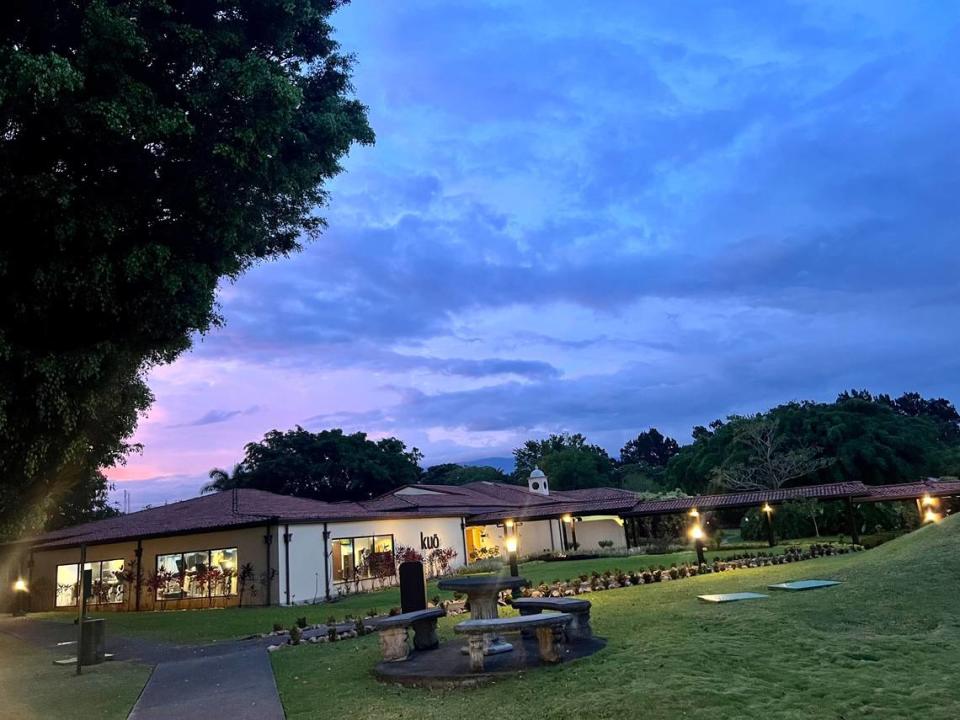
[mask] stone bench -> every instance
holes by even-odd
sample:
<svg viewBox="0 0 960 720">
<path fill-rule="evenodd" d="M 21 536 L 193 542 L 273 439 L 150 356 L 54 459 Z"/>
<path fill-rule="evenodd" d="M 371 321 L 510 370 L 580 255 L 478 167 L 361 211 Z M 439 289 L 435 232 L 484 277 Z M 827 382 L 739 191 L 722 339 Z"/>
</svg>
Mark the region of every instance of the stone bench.
<svg viewBox="0 0 960 720">
<path fill-rule="evenodd" d="M 566 597 L 554 598 L 517 598 L 512 601 L 513 607 L 517 609 L 521 616 L 537 615 L 545 610 L 570 614 L 573 618 L 566 631 L 569 640 L 584 640 L 592 638 L 592 629 L 590 623 L 590 615 L 591 603 L 587 600 Z"/>
<path fill-rule="evenodd" d="M 405 660 L 409 656 L 408 629 L 412 627 L 414 632 L 413 644 L 416 650 L 431 650 L 438 647 L 437 620 L 446 614 L 442 608 L 430 608 L 428 609 L 395 615 L 377 621 L 373 624 L 379 634 L 379 642 L 384 661 L 392 662 Z"/>
<path fill-rule="evenodd" d="M 534 615 L 488 619 L 474 619 L 460 623 L 454 627 L 456 633 L 468 636 L 469 646 L 470 668 L 472 672 L 482 672 L 484 668 L 484 636 L 488 634 L 514 631 L 535 630 L 538 642 L 540 659 L 546 663 L 558 663 L 562 658 L 564 629 L 574 618 L 568 613 L 549 613 Z"/>
</svg>

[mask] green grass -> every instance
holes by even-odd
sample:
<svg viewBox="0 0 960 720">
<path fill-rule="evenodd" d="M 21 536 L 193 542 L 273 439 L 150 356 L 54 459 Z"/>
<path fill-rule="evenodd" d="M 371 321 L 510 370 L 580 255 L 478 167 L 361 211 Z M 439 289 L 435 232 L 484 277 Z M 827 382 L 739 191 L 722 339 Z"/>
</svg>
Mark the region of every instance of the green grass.
<svg viewBox="0 0 960 720">
<path fill-rule="evenodd" d="M 298 617 L 306 616 L 311 624 L 325 621 L 331 616 L 340 621 L 348 615 L 359 618 L 373 608 L 383 613 L 400 605 L 399 588 L 393 587 L 381 591 L 349 595 L 333 603 L 291 607 L 190 610 L 174 610 L 138 613 L 112 612 L 99 614 L 91 609 L 90 616 L 107 618 L 109 632 L 144 637 L 181 644 L 201 644 L 234 639 L 261 632 L 269 632 L 276 621 L 287 627 L 293 625 Z M 520 574 L 534 584 L 571 579 L 583 573 L 620 569 L 626 572 L 695 561 L 695 552 L 685 551 L 656 555 L 640 555 L 557 562 L 532 561 L 521 564 Z M 73 623 L 76 614 L 72 612 L 34 613 L 32 617 Z M 452 593 L 438 591 L 435 581 L 428 584 L 428 598 L 452 599 Z M 744 552 L 736 549 L 725 549 L 718 552 L 707 551 L 707 559 L 720 558 Z M 809 544 L 808 539 L 784 544 Z M 782 546 L 774 550 L 782 552 Z"/>
<path fill-rule="evenodd" d="M 126 718 L 150 675 L 150 669 L 146 666 L 128 662 L 109 662 L 97 666 L 85 667 L 81 676 L 77 677 L 73 667 L 53 666 L 54 654 L 0 633 L 0 717 L 22 720 L 45 720 L 53 718 L 83 718 L 87 720 L 120 720 Z"/>
<path fill-rule="evenodd" d="M 288 719 L 295 720 L 324 716 L 359 718 L 489 718 L 501 707 L 508 715 L 543 718 L 616 717 L 733 719 L 738 718 L 925 718 L 952 720 L 960 715 L 955 669 L 960 663 L 960 620 L 956 612 L 960 586 L 960 518 L 953 517 L 867 552 L 809 561 L 805 563 L 708 575 L 670 583 L 592 593 L 594 631 L 610 641 L 604 651 L 581 661 L 532 672 L 473 690 L 427 691 L 380 685 L 370 675 L 379 655 L 375 636 L 335 644 L 287 648 L 271 656 Z M 768 583 L 815 577 L 840 579 L 846 583 L 835 588 L 797 593 L 771 593 L 768 600 L 717 606 L 698 602 L 695 595 L 708 592 L 763 591 Z M 441 635 L 449 641 L 457 617 L 441 621 Z"/>
</svg>

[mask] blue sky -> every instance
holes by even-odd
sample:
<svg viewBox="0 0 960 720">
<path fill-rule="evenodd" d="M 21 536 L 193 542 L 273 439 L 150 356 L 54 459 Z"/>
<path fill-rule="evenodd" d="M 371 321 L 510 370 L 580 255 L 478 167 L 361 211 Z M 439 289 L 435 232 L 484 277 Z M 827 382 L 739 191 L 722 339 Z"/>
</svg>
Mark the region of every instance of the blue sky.
<svg viewBox="0 0 960 720">
<path fill-rule="evenodd" d="M 653 425 L 687 443 L 692 425 L 794 399 L 828 400 L 852 386 L 893 393 L 909 390 L 960 400 L 958 198 L 960 187 L 960 5 L 944 2 L 451 3 L 407 1 L 348 5 L 336 18 L 339 40 L 357 59 L 355 83 L 378 137 L 375 147 L 355 149 L 331 189 L 327 233 L 294 257 L 258 267 L 219 292 L 226 326 L 198 339 L 194 351 L 150 376 L 157 402 L 137 433 L 146 450 L 111 475 L 140 504 L 192 496 L 210 468 L 239 461 L 245 444 L 271 429 L 340 427 L 399 437 L 425 451 L 427 464 L 506 454 L 526 438 L 577 430 L 614 452 L 635 433 Z"/>
</svg>

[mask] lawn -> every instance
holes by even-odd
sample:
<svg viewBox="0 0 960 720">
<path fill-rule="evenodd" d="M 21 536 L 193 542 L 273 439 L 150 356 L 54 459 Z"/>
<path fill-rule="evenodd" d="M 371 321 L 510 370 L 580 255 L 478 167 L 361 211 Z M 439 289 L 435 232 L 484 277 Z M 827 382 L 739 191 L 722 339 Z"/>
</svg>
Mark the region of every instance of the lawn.
<svg viewBox="0 0 960 720">
<path fill-rule="evenodd" d="M 83 718 L 87 720 L 121 720 L 127 717 L 150 674 L 149 667 L 129 662 L 110 662 L 97 666 L 84 668 L 83 674 L 77 678 L 73 667 L 61 667 L 53 665 L 54 655 L 50 652 L 0 633 L 0 717 L 21 720 L 46 720 L 54 718 Z"/>
<path fill-rule="evenodd" d="M 950 720 L 960 717 L 960 698 L 954 670 L 960 663 L 960 621 L 955 610 L 960 591 L 960 518 L 954 517 L 864 553 L 819 559 L 800 564 L 739 571 L 591 594 L 594 631 L 610 641 L 601 653 L 581 661 L 526 674 L 473 690 L 434 692 L 379 685 L 370 674 L 379 656 L 375 636 L 336 644 L 287 648 L 271 656 L 288 719 L 295 720 L 323 716 L 359 718 L 484 718 L 499 714 L 544 718 L 643 716 L 647 718 L 844 718 L 927 718 Z M 767 600 L 718 606 L 698 602 L 695 595 L 708 592 L 763 591 L 768 583 L 812 577 L 840 579 L 842 586 L 802 593 L 772 593 Z M 443 639 L 451 639 L 454 617 L 441 622 Z"/>
<path fill-rule="evenodd" d="M 349 595 L 336 602 L 309 606 L 259 608 L 194 610 L 134 613 L 96 613 L 95 608 L 89 611 L 90 617 L 106 617 L 108 624 L 108 632 L 145 637 L 184 644 L 206 643 L 239 638 L 259 632 L 269 632 L 276 621 L 289 628 L 299 617 L 306 616 L 311 624 L 325 621 L 331 617 L 341 621 L 347 616 L 360 617 L 375 609 L 382 613 L 400 605 L 399 589 L 395 587 L 376 592 Z M 618 568 L 627 571 L 695 561 L 695 554 L 689 551 L 657 555 L 642 555 L 556 562 L 533 561 L 521 564 L 520 574 L 535 584 L 572 578 L 595 570 L 601 572 Z M 75 612 L 34 613 L 32 617 L 73 623 Z M 453 598 L 452 594 L 438 591 L 435 581 L 428 584 L 428 597 Z M 708 559 L 725 557 L 744 551 L 738 549 L 707 553 Z"/>
</svg>

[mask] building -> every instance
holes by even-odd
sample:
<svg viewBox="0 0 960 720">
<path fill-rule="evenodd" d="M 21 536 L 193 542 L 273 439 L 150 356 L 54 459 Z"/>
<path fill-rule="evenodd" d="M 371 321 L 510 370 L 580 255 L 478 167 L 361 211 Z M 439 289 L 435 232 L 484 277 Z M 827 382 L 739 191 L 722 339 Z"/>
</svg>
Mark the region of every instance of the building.
<svg viewBox="0 0 960 720">
<path fill-rule="evenodd" d="M 0 548 L 0 576 L 10 580 L 0 588 L 0 606 L 9 605 L 14 586 L 27 587 L 32 611 L 76 608 L 82 578 L 87 575 L 89 604 L 101 610 L 153 610 L 245 605 L 288 605 L 319 602 L 356 591 L 372 589 L 395 582 L 395 560 L 409 547 L 422 555 L 433 571 L 506 555 L 506 537 L 515 536 L 520 555 L 598 547 L 600 542 L 621 548 L 627 543 L 620 514 L 637 503 L 634 493 L 613 489 L 551 491 L 544 473 L 535 469 L 526 487 L 478 481 L 464 486 L 408 485 L 369 501 L 329 503 L 246 489 L 222 492 L 47 533 Z"/>
<path fill-rule="evenodd" d="M 89 603 L 100 610 L 145 610 L 247 605 L 292 605 L 318 602 L 396 582 L 396 562 L 410 549 L 422 555 L 431 573 L 506 555 L 507 539 L 515 539 L 521 557 L 577 549 L 583 552 L 643 543 L 642 518 L 695 511 L 766 506 L 804 497 L 847 504 L 853 540 L 858 541 L 857 503 L 897 501 L 915 503 L 921 521 L 936 520 L 953 506 L 939 507 L 940 499 L 960 496 L 960 482 L 956 478 L 928 479 L 906 484 L 873 486 L 852 482 L 645 501 L 631 492 L 611 488 L 553 491 L 542 471 L 533 470 L 525 487 L 481 481 L 460 486 L 408 485 L 369 501 L 329 503 L 251 490 L 221 492 L 113 518 L 62 529 L 0 547 L 0 608 L 24 606 L 17 593 L 28 593 L 30 610 L 76 609 L 82 578 L 88 585 Z"/>
</svg>

